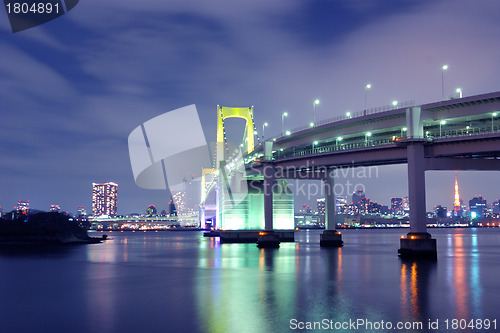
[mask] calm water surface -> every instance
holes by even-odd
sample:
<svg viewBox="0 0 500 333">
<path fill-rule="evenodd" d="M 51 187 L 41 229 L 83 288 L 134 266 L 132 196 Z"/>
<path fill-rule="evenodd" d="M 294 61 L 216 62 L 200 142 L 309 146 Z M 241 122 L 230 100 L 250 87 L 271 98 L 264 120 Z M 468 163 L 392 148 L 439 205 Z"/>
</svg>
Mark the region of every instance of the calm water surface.
<svg viewBox="0 0 500 333">
<path fill-rule="evenodd" d="M 114 232 L 109 234 L 112 239 L 101 244 L 35 249 L 0 248 L 0 332 L 281 332 L 291 332 L 291 323 L 320 322 L 324 319 L 339 322 L 361 319 L 374 323 L 423 322 L 424 329 L 372 329 L 366 328 L 316 331 L 369 332 L 500 332 L 500 229 L 438 229 L 429 231 L 438 241 L 438 260 L 434 262 L 403 261 L 397 257 L 400 236 L 408 230 L 348 230 L 343 232 L 345 246 L 340 249 L 320 249 L 319 244 L 319 231 L 301 231 L 296 233 L 297 243 L 282 243 L 280 249 L 259 250 L 254 244 L 219 244 L 217 239 L 202 238 L 202 232 Z M 497 320 L 497 329 L 446 329 L 445 319 L 486 319 Z M 438 329 L 427 329 L 428 320 L 439 323 Z"/>
</svg>

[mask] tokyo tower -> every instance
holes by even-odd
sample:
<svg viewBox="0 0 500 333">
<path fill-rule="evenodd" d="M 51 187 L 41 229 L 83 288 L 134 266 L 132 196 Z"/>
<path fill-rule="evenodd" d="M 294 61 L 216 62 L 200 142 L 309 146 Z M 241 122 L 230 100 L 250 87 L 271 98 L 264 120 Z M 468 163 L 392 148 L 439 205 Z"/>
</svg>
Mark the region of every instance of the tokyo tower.
<svg viewBox="0 0 500 333">
<path fill-rule="evenodd" d="M 457 172 L 455 175 L 455 180 L 454 199 L 454 216 L 459 216 L 460 210 L 461 210 L 461 206 L 459 194 L 458 184 L 457 177 Z"/>
</svg>

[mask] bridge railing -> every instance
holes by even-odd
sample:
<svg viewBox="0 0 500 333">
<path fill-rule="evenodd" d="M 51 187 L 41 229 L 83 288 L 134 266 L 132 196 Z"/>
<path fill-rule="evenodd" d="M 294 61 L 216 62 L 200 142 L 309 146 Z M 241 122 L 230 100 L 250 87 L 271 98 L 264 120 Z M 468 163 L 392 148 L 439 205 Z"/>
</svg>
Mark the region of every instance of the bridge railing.
<svg viewBox="0 0 500 333">
<path fill-rule="evenodd" d="M 300 147 L 300 150 L 294 151 L 294 146 L 283 151 L 275 151 L 273 154 L 273 159 L 279 159 L 284 158 L 305 156 L 335 151 L 355 149 L 367 147 L 386 145 L 393 144 L 401 139 L 406 139 L 405 137 L 399 138 L 390 137 L 389 138 L 374 140 L 361 140 L 357 142 L 345 143 L 338 142 L 327 145 L 315 146 L 314 145 L 308 148 Z M 473 127 L 450 130 L 441 129 L 441 135 L 439 135 L 439 131 L 426 131 L 425 137 L 429 140 L 444 138 L 470 136 L 486 134 L 491 133 L 500 132 L 500 125 L 495 126 Z M 250 159 L 244 163 L 251 163 L 252 159 Z"/>
<path fill-rule="evenodd" d="M 435 138 L 458 137 L 463 136 L 468 136 L 486 134 L 491 133 L 500 132 L 500 126 L 493 126 L 493 128 L 490 126 L 487 126 L 483 127 L 474 127 L 452 130 L 442 130 L 440 136 L 438 132 L 434 137 Z"/>
<path fill-rule="evenodd" d="M 392 105 L 386 105 L 361 111 L 350 113 L 348 117 L 346 114 L 333 117 L 317 121 L 313 127 L 316 127 L 337 122 L 344 120 L 356 118 L 388 111 L 393 110 L 409 107 L 415 105 L 415 101 L 411 101 L 399 102 L 396 106 Z M 312 128 L 310 125 L 304 125 L 291 129 L 289 133 L 294 133 Z M 287 136 L 283 132 L 279 137 Z"/>
<path fill-rule="evenodd" d="M 356 149 L 360 148 L 378 146 L 393 144 L 396 142 L 394 138 L 386 138 L 388 139 L 370 140 L 348 143 L 339 143 L 303 149 L 303 148 L 299 151 L 291 151 L 291 148 L 284 151 L 278 151 L 274 153 L 273 158 L 276 159 L 304 156 L 336 151 Z M 441 131 L 441 136 L 432 136 L 431 133 L 425 137 L 428 139 L 435 139 L 451 137 L 458 137 L 479 135 L 497 132 L 500 132 L 500 126 L 494 126 L 493 129 L 491 127 L 477 127 L 466 129 L 459 129 L 455 130 Z"/>
<path fill-rule="evenodd" d="M 381 140 L 368 140 L 364 142 L 345 143 L 339 144 L 326 145 L 326 146 L 313 147 L 294 152 L 292 151 L 278 151 L 272 156 L 276 159 L 286 158 L 293 157 L 305 156 L 323 153 L 337 151 L 349 150 L 354 149 L 360 148 L 377 146 L 386 145 L 394 143 L 393 139 L 383 139 Z"/>
</svg>

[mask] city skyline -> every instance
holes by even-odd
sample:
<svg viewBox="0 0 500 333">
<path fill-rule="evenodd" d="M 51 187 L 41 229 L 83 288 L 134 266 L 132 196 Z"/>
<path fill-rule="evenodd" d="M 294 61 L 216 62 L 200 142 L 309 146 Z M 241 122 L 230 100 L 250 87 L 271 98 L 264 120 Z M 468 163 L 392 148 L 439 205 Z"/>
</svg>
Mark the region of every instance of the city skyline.
<svg viewBox="0 0 500 333">
<path fill-rule="evenodd" d="M 70 214 L 78 215 L 79 212 L 87 207 L 94 207 L 94 201 L 96 187 L 103 186 L 107 184 L 118 185 L 112 182 L 107 182 L 103 183 L 92 183 L 93 187 L 91 203 L 90 206 L 75 204 L 73 208 L 64 207 L 52 201 L 47 208 L 35 206 L 30 206 L 30 200 L 22 199 L 17 200 L 15 206 L 11 209 L 4 206 L 0 206 L 4 213 L 19 209 L 18 206 L 28 207 L 28 209 L 33 209 L 43 211 L 64 211 Z M 148 208 L 153 206 L 159 212 L 164 211 L 168 212 L 171 208 L 172 201 L 170 200 L 166 203 L 154 204 L 156 203 L 150 203 L 141 210 L 135 211 L 127 211 L 123 213 L 117 213 L 119 205 L 116 198 L 116 190 L 114 193 L 115 197 L 114 202 L 113 213 L 108 215 L 119 215 L 142 214 L 147 214 Z M 450 204 L 446 204 L 444 200 L 434 203 L 430 203 L 427 199 L 427 211 L 432 212 L 438 206 L 446 208 L 450 211 L 454 211 L 456 198 L 456 187 L 458 180 L 458 176 L 460 172 L 453 171 L 455 182 L 451 191 L 453 191 L 452 195 L 453 199 Z M 488 202 L 487 209 L 494 207 L 494 202 L 499 202 L 500 194 L 496 197 L 488 197 L 480 193 L 475 193 L 469 197 L 460 191 L 460 196 L 462 203 L 468 207 L 469 200 L 479 197 L 483 198 Z M 381 200 L 374 200 L 369 196 L 370 191 L 368 188 L 368 195 L 363 190 L 363 194 L 368 200 L 379 204 L 391 208 L 392 204 L 392 199 L 399 198 L 407 198 L 407 194 L 398 196 L 388 196 Z M 295 211 L 299 211 L 304 204 L 315 208 L 318 199 L 325 199 L 319 195 L 317 198 L 304 202 L 295 200 Z M 350 198 L 355 192 L 348 194 L 339 195 L 336 197 L 345 197 Z M 192 193 L 194 189 L 189 189 L 188 192 Z M 473 193 L 466 190 L 465 193 Z M 74 207 L 76 213 L 72 212 Z M 461 190 L 461 185 L 458 186 Z"/>
<path fill-rule="evenodd" d="M 170 198 L 170 192 L 139 189 L 134 182 L 127 150 L 127 135 L 145 121 L 169 110 L 196 103 L 208 143 L 215 141 L 216 105 L 247 106 L 254 105 L 257 132 L 264 122 L 266 138 L 281 133 L 283 111 L 288 114 L 283 123 L 285 130 L 324 119 L 389 104 L 394 100 L 405 101 L 413 100 L 418 104 L 442 100 L 442 74 L 445 96 L 466 96 L 500 90 L 498 79 L 500 48 L 490 40 L 498 40 L 500 33 L 499 23 L 494 14 L 500 9 L 498 2 L 482 0 L 473 4 L 467 1 L 423 1 L 364 3 L 343 1 L 302 3 L 281 0 L 266 4 L 243 2 L 237 7 L 223 3 L 188 5 L 181 2 L 151 2 L 138 13 L 136 5 L 129 1 L 81 4 L 62 18 L 13 35 L 6 19 L 1 21 L 3 61 L 0 65 L 0 139 L 2 143 L 0 150 L 0 206 L 10 210 L 20 198 L 30 198 L 33 208 L 45 209 L 55 201 L 63 210 L 74 211 L 77 205 L 90 206 L 91 182 L 113 181 L 120 184 L 119 215 L 141 210 L 149 204 L 165 207 Z M 373 199 L 380 202 L 391 196 L 402 196 L 406 191 L 406 166 L 380 167 L 380 178 L 365 181 L 367 188 L 373 189 Z M 427 202 L 450 207 L 448 173 L 427 173 Z M 462 173 L 463 183 L 470 183 L 471 194 L 481 194 L 487 198 L 499 197 L 490 181 L 496 173 Z M 235 122 L 229 137 L 240 137 L 241 123 Z M 448 67 L 444 75 L 441 68 L 445 63 Z"/>
</svg>

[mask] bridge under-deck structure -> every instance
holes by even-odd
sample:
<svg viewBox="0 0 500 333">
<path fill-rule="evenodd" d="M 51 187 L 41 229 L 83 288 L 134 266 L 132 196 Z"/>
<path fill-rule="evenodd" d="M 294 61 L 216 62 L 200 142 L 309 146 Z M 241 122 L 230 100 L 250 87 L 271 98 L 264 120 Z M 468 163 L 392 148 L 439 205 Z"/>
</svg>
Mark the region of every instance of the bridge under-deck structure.
<svg viewBox="0 0 500 333">
<path fill-rule="evenodd" d="M 408 182 L 410 214 L 410 232 L 401 241 L 399 252 L 401 256 L 408 257 L 422 256 L 436 257 L 436 242 L 426 230 L 425 174 L 426 170 L 500 170 L 500 92 L 485 94 L 420 105 L 407 105 L 386 110 L 366 110 L 357 117 L 346 116 L 324 121 L 286 132 L 261 144 L 244 157 L 247 176 L 263 177 L 264 191 L 265 229 L 262 233 L 263 245 L 267 241 L 274 245 L 278 241 L 273 232 L 273 193 L 272 188 L 277 179 L 319 179 L 324 181 L 325 193 L 325 230 L 321 237 L 321 246 L 343 246 L 341 234 L 335 230 L 335 169 L 368 166 L 374 166 L 406 163 L 408 167 Z"/>
</svg>

